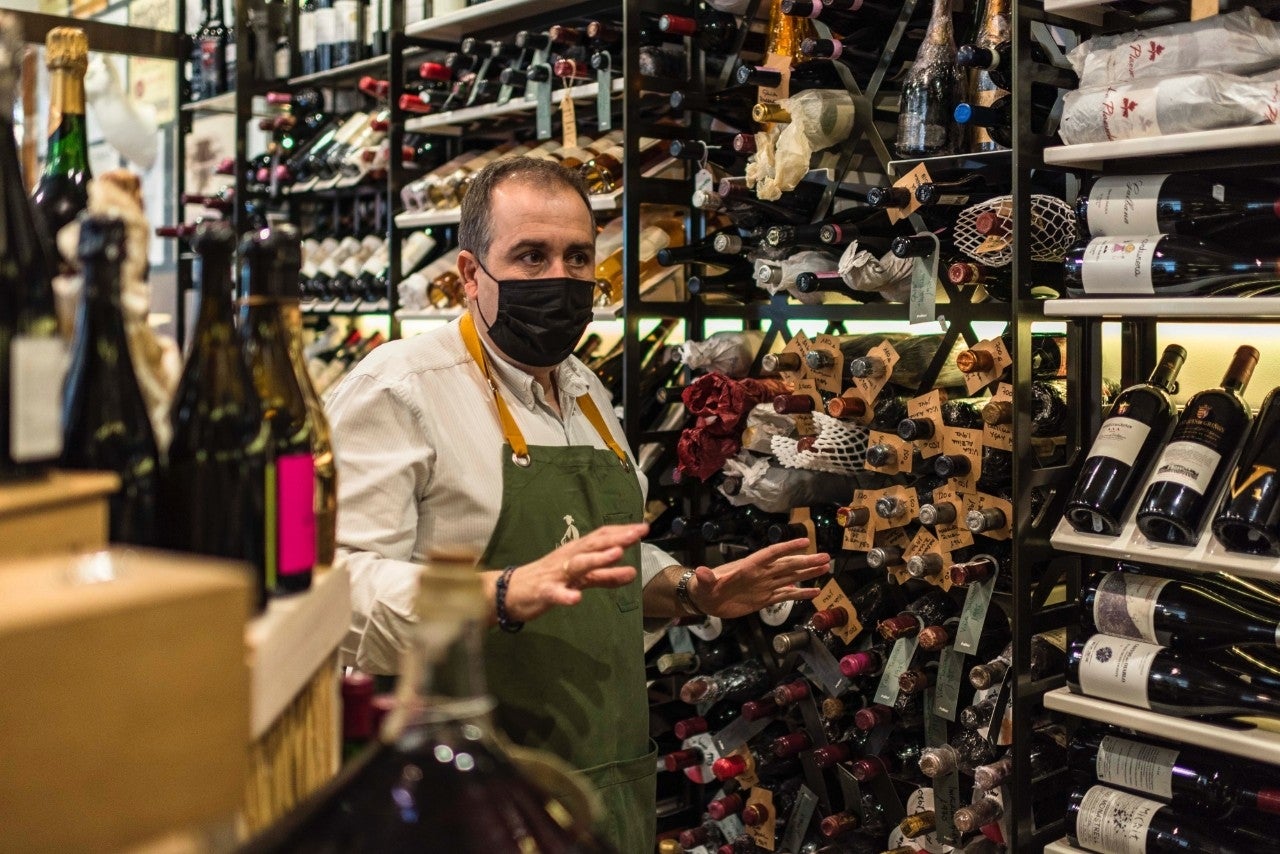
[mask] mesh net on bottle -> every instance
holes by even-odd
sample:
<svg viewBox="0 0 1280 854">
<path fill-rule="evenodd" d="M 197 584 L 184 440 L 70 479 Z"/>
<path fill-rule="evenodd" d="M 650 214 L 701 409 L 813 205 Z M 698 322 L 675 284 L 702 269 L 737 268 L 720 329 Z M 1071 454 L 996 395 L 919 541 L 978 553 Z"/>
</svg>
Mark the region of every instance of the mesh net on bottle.
<svg viewBox="0 0 1280 854">
<path fill-rule="evenodd" d="M 863 472 L 869 432 L 867 428 L 847 423 L 820 412 L 814 412 L 813 417 L 818 433 L 812 446 L 806 450 L 798 450 L 798 439 L 777 435 L 771 437 L 771 450 L 782 467 L 849 475 L 856 475 Z"/>
<path fill-rule="evenodd" d="M 1014 256 L 1014 238 L 1012 232 L 1013 203 L 1012 196 L 1006 195 L 993 198 L 965 209 L 958 215 L 954 228 L 954 244 L 958 250 L 987 266 L 998 267 L 1011 264 Z M 1077 240 L 1077 218 L 1071 206 L 1062 199 L 1046 194 L 1032 194 L 1031 200 L 1030 222 L 1031 258 L 1036 261 L 1058 262 L 1064 259 L 1066 252 Z M 985 234 L 979 231 L 977 225 L 980 219 L 987 220 L 986 214 L 995 215 L 998 227 Z"/>
</svg>

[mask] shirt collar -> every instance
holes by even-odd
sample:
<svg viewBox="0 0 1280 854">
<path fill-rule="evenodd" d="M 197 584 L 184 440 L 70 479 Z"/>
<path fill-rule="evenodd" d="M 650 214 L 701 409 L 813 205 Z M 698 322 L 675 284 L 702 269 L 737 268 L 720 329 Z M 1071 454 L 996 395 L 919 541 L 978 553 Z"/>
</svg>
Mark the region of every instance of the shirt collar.
<svg viewBox="0 0 1280 854">
<path fill-rule="evenodd" d="M 497 383 L 527 409 L 532 410 L 545 400 L 544 391 L 532 376 L 509 362 L 482 336 L 481 342 L 492 373 Z M 589 391 L 589 382 L 580 363 L 571 356 L 552 370 L 559 391 L 561 411 L 567 414 L 569 403 Z"/>
</svg>

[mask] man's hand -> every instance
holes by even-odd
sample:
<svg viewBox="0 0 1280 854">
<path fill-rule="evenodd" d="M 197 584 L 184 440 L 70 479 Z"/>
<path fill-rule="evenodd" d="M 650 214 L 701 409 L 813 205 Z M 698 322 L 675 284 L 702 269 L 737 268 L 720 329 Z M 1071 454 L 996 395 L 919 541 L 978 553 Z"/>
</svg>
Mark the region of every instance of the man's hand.
<svg viewBox="0 0 1280 854">
<path fill-rule="evenodd" d="M 809 541 L 802 538 L 769 546 L 741 559 L 714 568 L 699 566 L 690 585 L 690 595 L 694 603 L 708 614 L 725 619 L 739 617 L 768 606 L 789 600 L 812 599 L 818 595 L 819 589 L 796 587 L 799 582 L 822 576 L 829 572 L 830 556 L 824 553 L 810 555 L 802 554 L 809 546 Z"/>
<path fill-rule="evenodd" d="M 648 524 L 603 526 L 580 538 L 558 548 L 539 560 L 520 566 L 510 575 L 505 602 L 507 614 L 512 621 L 524 622 L 537 618 L 555 606 L 573 606 L 581 600 L 583 588 L 615 588 L 625 586 L 635 578 L 637 568 L 617 565 L 625 550 L 639 541 L 648 531 Z M 498 573 L 490 573 L 491 598 Z"/>
</svg>

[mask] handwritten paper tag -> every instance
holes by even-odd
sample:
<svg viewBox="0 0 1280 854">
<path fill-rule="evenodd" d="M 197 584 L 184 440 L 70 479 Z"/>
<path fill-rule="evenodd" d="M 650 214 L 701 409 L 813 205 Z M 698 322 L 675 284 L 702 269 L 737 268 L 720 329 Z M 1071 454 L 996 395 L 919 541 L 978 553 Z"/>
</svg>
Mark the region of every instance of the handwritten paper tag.
<svg viewBox="0 0 1280 854">
<path fill-rule="evenodd" d="M 996 362 L 991 369 L 986 371 L 977 371 L 965 374 L 966 390 L 971 394 L 995 381 L 1002 375 L 1008 363 L 1001 365 L 1001 355 L 1008 356 L 1001 339 L 997 339 L 979 342 L 971 347 L 971 350 L 991 353 Z"/>
<path fill-rule="evenodd" d="M 831 579 L 822 589 L 814 601 L 815 607 L 820 610 L 835 608 L 843 608 L 849 616 L 846 624 L 831 630 L 846 644 L 852 643 L 856 636 L 863 630 L 863 626 L 858 617 L 857 610 L 835 579 Z"/>
<path fill-rule="evenodd" d="M 572 98 L 566 94 L 560 103 L 561 111 L 563 147 L 568 148 L 576 148 L 578 144 L 578 132 L 576 124 L 576 107 Z"/>
<path fill-rule="evenodd" d="M 974 489 L 980 477 L 981 467 L 983 431 L 975 428 L 945 428 L 943 435 L 943 453 L 948 455 L 957 454 L 968 457 L 970 462 L 970 470 L 966 475 L 951 479 L 959 482 L 961 489 Z"/>
<path fill-rule="evenodd" d="M 903 187 L 909 190 L 911 197 L 909 204 L 902 208 L 890 208 L 886 210 L 891 224 L 895 224 L 919 209 L 921 205 L 915 197 L 915 189 L 924 183 L 933 183 L 925 164 L 920 163 L 892 185 L 898 187 Z"/>
<path fill-rule="evenodd" d="M 868 436 L 868 446 L 883 445 L 894 449 L 896 453 L 895 457 L 886 465 L 880 466 L 873 466 L 868 459 L 864 464 L 867 469 L 891 475 L 904 471 L 910 472 L 911 466 L 913 449 L 910 443 L 903 440 L 894 433 L 872 430 Z"/>
<path fill-rule="evenodd" d="M 894 370 L 901 357 L 890 341 L 886 340 L 868 351 L 867 356 L 878 359 L 886 366 L 882 376 L 853 378 L 853 383 L 865 401 L 875 401 L 892 376 Z M 873 407 L 868 406 L 868 415 Z"/>
<path fill-rule="evenodd" d="M 843 389 L 843 381 L 844 357 L 834 336 L 824 334 L 817 337 L 812 348 L 825 350 L 833 359 L 832 364 L 822 368 L 809 367 L 809 376 L 816 380 L 818 388 L 831 394 L 839 394 Z"/>
<path fill-rule="evenodd" d="M 773 796 L 771 790 L 757 786 L 752 789 L 747 801 L 747 805 L 759 805 L 768 817 L 765 821 L 757 825 L 747 828 L 748 835 L 755 844 L 770 851 L 775 850 L 775 838 L 777 818 L 773 802 Z"/>
<path fill-rule="evenodd" d="M 942 442 L 943 424 L 941 412 L 942 397 L 939 389 L 934 389 L 926 394 L 912 399 L 908 403 L 908 417 L 913 418 L 929 419 L 934 422 L 935 431 L 933 437 L 927 440 L 921 440 L 914 443 L 925 459 L 942 454 Z"/>
<path fill-rule="evenodd" d="M 984 423 L 983 432 L 983 445 L 992 448 L 1011 451 L 1013 447 L 1013 424 L 988 425 Z M 992 396 L 991 400 L 1012 403 L 1012 386 L 1008 383 L 1001 382 L 997 387 L 996 393 Z"/>
<path fill-rule="evenodd" d="M 858 552 L 865 552 L 874 547 L 878 518 L 872 511 L 869 520 L 865 526 L 852 526 L 844 529 L 843 545 L 846 550 Z M 850 506 L 857 507 L 873 508 L 875 500 L 880 495 L 878 490 L 857 489 L 850 501 Z"/>
<path fill-rule="evenodd" d="M 998 508 L 1004 513 L 1005 521 L 1004 527 L 984 532 L 984 535 L 992 539 L 1001 540 L 1011 539 L 1012 506 L 1010 501 L 983 493 L 977 493 L 978 509 Z"/>
<path fill-rule="evenodd" d="M 758 86 L 758 102 L 763 103 L 777 103 L 789 97 L 789 83 L 791 72 L 791 58 L 786 55 L 767 53 L 764 65 L 767 69 L 777 71 L 783 76 L 778 86 Z"/>
</svg>

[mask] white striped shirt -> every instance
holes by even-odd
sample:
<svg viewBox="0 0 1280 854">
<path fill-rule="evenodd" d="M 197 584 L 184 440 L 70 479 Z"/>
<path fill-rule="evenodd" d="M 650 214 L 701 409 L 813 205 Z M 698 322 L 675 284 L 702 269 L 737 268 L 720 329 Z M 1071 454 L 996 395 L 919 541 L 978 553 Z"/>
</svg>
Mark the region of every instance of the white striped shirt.
<svg viewBox="0 0 1280 854">
<path fill-rule="evenodd" d="M 491 391 L 466 349 L 456 321 L 414 337 L 382 344 L 363 359 L 334 392 L 327 404 L 338 465 L 339 507 L 337 541 L 352 576 L 353 622 L 342 648 L 346 661 L 372 673 L 395 673 L 406 633 L 411 630 L 419 567 L 433 547 L 460 546 L 482 554 L 494 532 L 502 500 L 502 435 Z M 555 370 L 563 419 L 547 405 L 542 387 L 528 374 L 506 362 L 485 345 L 492 372 L 521 432 L 530 445 L 607 447 L 575 402 L 582 393 L 591 393 L 617 443 L 627 446 L 607 391 L 591 371 L 572 356 Z M 642 551 L 642 584 L 678 561 L 646 543 Z M 646 494 L 647 478 L 636 468 L 642 494 Z"/>
</svg>

